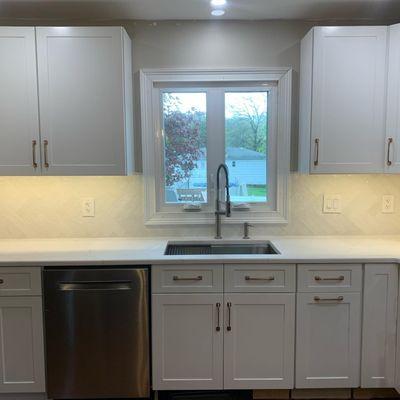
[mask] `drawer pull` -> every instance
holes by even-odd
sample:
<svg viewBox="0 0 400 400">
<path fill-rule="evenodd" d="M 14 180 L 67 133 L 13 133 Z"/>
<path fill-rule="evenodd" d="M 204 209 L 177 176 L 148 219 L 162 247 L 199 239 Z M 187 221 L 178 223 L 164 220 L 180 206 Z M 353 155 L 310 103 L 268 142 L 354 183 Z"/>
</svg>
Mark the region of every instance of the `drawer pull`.
<svg viewBox="0 0 400 400">
<path fill-rule="evenodd" d="M 173 281 L 200 281 L 204 278 L 202 276 L 192 277 L 185 277 L 187 278 L 177 276 L 173 276 Z"/>
<path fill-rule="evenodd" d="M 322 278 L 320 276 L 316 276 L 314 277 L 315 281 L 342 281 L 344 280 L 344 276 L 342 275 L 338 277 Z"/>
<path fill-rule="evenodd" d="M 228 316 L 228 322 L 227 331 L 231 331 L 232 330 L 231 323 L 231 310 L 232 304 L 231 302 L 227 302 Z"/>
<path fill-rule="evenodd" d="M 319 296 L 315 296 L 314 299 L 314 301 L 318 302 L 325 301 L 339 301 L 339 302 L 344 300 L 344 297 L 343 296 L 339 296 L 335 298 L 320 298 Z"/>
<path fill-rule="evenodd" d="M 220 309 L 221 305 L 218 301 L 218 303 L 216 303 L 217 315 L 217 324 L 216 331 L 219 332 L 221 328 L 220 327 Z"/>
<path fill-rule="evenodd" d="M 272 281 L 276 278 L 274 276 L 266 277 L 255 277 L 245 276 L 245 280 L 248 281 Z"/>
</svg>

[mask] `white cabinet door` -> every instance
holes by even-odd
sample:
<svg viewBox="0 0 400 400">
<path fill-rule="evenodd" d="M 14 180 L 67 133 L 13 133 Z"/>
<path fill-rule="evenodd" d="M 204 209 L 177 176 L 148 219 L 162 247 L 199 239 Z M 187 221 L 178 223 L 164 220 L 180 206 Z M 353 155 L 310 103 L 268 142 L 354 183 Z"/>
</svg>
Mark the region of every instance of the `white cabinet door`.
<svg viewBox="0 0 400 400">
<path fill-rule="evenodd" d="M 225 294 L 224 363 L 224 389 L 288 389 L 293 388 L 294 372 L 295 302 L 295 294 Z"/>
<path fill-rule="evenodd" d="M 395 371 L 396 341 L 396 332 L 398 277 L 398 266 L 394 264 L 366 264 L 365 269 L 363 311 L 362 352 L 361 381 L 361 387 L 368 388 L 393 387 L 395 383 L 394 379 Z"/>
<path fill-rule="evenodd" d="M 391 172 L 396 173 L 400 172 L 400 23 L 389 27 L 389 49 L 388 72 L 388 88 L 386 132 L 386 147 L 385 160 L 386 172 Z"/>
<path fill-rule="evenodd" d="M 223 389 L 223 384 L 223 295 L 219 294 L 154 294 L 152 298 L 153 387 L 156 390 L 174 390 Z"/>
<path fill-rule="evenodd" d="M 0 175 L 35 175 L 41 172 L 40 164 L 38 106 L 36 68 L 35 31 L 34 27 L 0 27 L 0 152 Z M 37 165 L 35 167 L 35 156 Z"/>
<path fill-rule="evenodd" d="M 41 297 L 0 297 L 0 393 L 26 393 L 45 392 L 45 378 L 44 355 L 42 309 L 42 301 Z"/>
<path fill-rule="evenodd" d="M 360 382 L 360 351 L 361 305 L 359 293 L 320 293 L 316 294 L 306 293 L 298 293 L 297 298 L 297 329 L 296 352 L 296 388 L 345 388 L 358 387 Z"/>
<path fill-rule="evenodd" d="M 386 47 L 387 27 L 373 26 L 369 27 L 318 27 L 314 29 L 311 129 L 310 168 L 312 173 L 358 173 L 383 172 L 384 168 L 385 133 L 385 92 L 386 70 Z"/>
<path fill-rule="evenodd" d="M 125 110 L 124 98 L 126 94 L 124 62 L 129 62 L 130 54 L 124 54 L 124 41 L 129 40 L 121 27 L 36 27 L 40 105 L 40 117 L 43 160 L 43 173 L 51 175 L 122 175 L 126 173 L 128 161 L 125 152 L 130 145 L 125 135 L 126 127 L 125 114 L 131 112 Z"/>
</svg>

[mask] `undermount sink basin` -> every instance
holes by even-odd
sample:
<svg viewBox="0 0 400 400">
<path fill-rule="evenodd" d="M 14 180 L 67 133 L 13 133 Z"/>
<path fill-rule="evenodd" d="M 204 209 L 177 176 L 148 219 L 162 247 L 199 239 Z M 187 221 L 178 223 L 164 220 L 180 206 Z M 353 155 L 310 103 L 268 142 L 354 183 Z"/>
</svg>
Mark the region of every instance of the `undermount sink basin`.
<svg viewBox="0 0 400 400">
<path fill-rule="evenodd" d="M 164 254 L 173 256 L 178 255 L 247 255 L 268 254 L 270 255 L 279 254 L 279 251 L 270 242 L 266 241 L 265 242 L 247 243 L 240 242 L 234 243 L 218 243 L 212 242 L 208 243 L 204 242 L 200 243 L 168 243 Z"/>
</svg>

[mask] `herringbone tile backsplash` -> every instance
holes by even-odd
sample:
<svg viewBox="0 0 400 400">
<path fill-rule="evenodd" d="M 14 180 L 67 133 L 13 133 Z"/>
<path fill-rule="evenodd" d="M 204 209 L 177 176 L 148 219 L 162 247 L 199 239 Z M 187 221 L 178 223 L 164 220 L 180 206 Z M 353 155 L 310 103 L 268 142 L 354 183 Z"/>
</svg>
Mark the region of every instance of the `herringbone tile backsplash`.
<svg viewBox="0 0 400 400">
<path fill-rule="evenodd" d="M 145 227 L 143 220 L 143 179 L 141 175 L 129 177 L 0 177 L 0 238 L 88 237 L 110 237 L 193 236 L 193 227 L 173 227 L 153 228 Z M 291 208 L 290 223 L 285 226 L 258 226 L 253 233 L 260 235 L 361 235 L 400 234 L 400 175 L 345 175 L 311 176 L 292 174 L 290 202 Z M 324 194 L 340 194 L 342 198 L 342 214 L 322 214 L 322 200 Z M 86 197 L 94 197 L 96 202 L 96 216 L 92 218 L 81 218 L 81 200 Z M 385 193 L 395 195 L 395 214 L 381 214 L 382 197 Z M 224 226 L 224 233 L 228 236 L 241 235 L 241 226 Z M 212 227 L 195 227 L 196 235 L 212 235 Z"/>
</svg>

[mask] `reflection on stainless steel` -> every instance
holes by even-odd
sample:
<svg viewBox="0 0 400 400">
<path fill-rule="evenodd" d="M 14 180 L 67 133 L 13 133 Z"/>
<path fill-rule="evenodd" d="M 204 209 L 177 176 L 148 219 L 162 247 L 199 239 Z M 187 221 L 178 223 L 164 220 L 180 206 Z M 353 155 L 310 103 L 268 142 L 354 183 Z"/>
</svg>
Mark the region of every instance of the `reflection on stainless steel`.
<svg viewBox="0 0 400 400">
<path fill-rule="evenodd" d="M 113 398 L 124 397 L 135 398 L 145 398 L 150 396 L 149 371 L 149 331 L 148 272 L 147 268 L 119 268 L 95 269 L 91 268 L 71 269 L 49 269 L 44 270 L 46 347 L 47 355 L 47 392 L 49 398 L 58 399 Z"/>
</svg>

